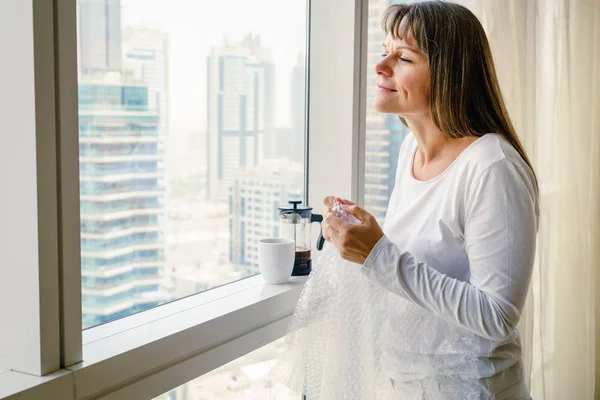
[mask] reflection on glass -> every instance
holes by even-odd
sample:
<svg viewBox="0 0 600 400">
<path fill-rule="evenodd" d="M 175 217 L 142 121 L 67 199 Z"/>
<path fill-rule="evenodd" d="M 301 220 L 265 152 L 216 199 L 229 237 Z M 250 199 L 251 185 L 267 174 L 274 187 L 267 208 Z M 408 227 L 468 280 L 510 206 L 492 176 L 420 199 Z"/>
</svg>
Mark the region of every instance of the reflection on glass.
<svg viewBox="0 0 600 400">
<path fill-rule="evenodd" d="M 260 0 L 256 1 L 138 0 L 77 0 L 78 29 L 80 190 L 83 319 L 84 328 L 101 324 L 258 273 L 256 242 L 262 237 L 278 236 L 277 206 L 304 197 L 304 131 L 306 19 L 305 1 Z"/>
</svg>

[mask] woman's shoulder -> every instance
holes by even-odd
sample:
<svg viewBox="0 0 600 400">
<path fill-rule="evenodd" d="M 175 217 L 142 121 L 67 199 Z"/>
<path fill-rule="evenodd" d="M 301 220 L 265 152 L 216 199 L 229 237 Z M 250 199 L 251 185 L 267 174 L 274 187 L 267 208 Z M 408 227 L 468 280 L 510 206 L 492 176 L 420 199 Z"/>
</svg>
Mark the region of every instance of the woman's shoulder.
<svg viewBox="0 0 600 400">
<path fill-rule="evenodd" d="M 511 164 L 517 167 L 521 168 L 527 165 L 518 152 L 507 139 L 500 134 L 493 133 L 489 133 L 484 135 L 471 144 L 470 148 L 465 155 L 465 166 L 474 172 L 481 174 L 491 168 L 500 164 Z"/>
<path fill-rule="evenodd" d="M 520 156 L 516 150 L 502 135 L 494 133 L 489 133 L 481 136 L 466 148 L 460 158 L 464 158 L 467 164 L 477 166 L 477 170 L 485 169 L 500 161 L 506 159 L 510 161 L 519 160 Z M 412 132 L 408 132 L 402 143 L 400 151 L 401 155 L 410 156 L 418 146 L 415 136 Z"/>
<path fill-rule="evenodd" d="M 499 183 L 503 182 L 507 185 L 517 185 L 525 187 L 532 197 L 536 197 L 537 192 L 534 173 L 512 144 L 501 134 L 490 133 L 483 136 L 474 143 L 475 145 L 466 156 L 464 167 L 470 177 L 471 188 L 485 186 L 484 180 L 493 180 Z"/>
<path fill-rule="evenodd" d="M 504 139 L 501 135 L 493 133 L 489 133 L 480 137 L 476 140 L 465 150 L 463 155 L 467 164 L 481 171 L 507 158 L 506 149 L 503 143 Z"/>
</svg>

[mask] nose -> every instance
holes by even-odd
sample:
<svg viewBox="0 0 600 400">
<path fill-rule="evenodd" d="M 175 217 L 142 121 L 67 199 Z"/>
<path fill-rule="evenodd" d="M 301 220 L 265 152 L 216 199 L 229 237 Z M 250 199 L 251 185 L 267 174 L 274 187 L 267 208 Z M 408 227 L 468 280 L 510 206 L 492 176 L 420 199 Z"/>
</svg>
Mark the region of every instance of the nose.
<svg viewBox="0 0 600 400">
<path fill-rule="evenodd" d="M 385 57 L 379 62 L 375 65 L 375 71 L 378 76 L 388 77 L 392 77 L 393 70 L 389 64 L 389 62 L 388 57 Z"/>
</svg>

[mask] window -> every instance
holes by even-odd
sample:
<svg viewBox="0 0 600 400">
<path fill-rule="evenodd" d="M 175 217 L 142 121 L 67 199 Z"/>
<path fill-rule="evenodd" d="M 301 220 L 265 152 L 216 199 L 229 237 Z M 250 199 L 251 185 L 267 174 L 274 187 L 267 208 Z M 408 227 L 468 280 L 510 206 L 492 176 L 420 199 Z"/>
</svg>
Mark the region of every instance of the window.
<svg viewBox="0 0 600 400">
<path fill-rule="evenodd" d="M 5 186 L 18 188 L 18 196 L 4 196 L 6 244 L 2 273 L 10 277 L 0 294 L 5 326 L 0 335 L 0 397 L 74 399 L 75 393 L 82 397 L 153 398 L 239 356 L 283 336 L 305 279 L 297 276 L 287 285 L 265 285 L 259 275 L 240 280 L 241 272 L 232 268 L 220 288 L 167 276 L 189 278 L 185 266 L 170 269 L 169 261 L 181 246 L 193 249 L 201 262 L 217 253 L 220 267 L 229 266 L 233 234 L 245 223 L 246 237 L 278 231 L 271 205 L 304 197 L 318 211 L 322 197 L 332 193 L 356 195 L 359 178 L 353 162 L 358 154 L 358 129 L 357 36 L 362 35 L 354 4 L 342 0 L 310 1 L 310 24 L 305 4 L 282 2 L 212 4 L 206 13 L 191 13 L 200 2 L 152 0 L 73 0 L 49 2 L 11 0 L 0 4 L 3 26 L 10 35 L 1 35 L 8 59 L 3 82 L 11 102 L 4 120 L 8 131 L 18 132 L 3 158 Z M 225 159 L 211 172 L 209 143 L 233 150 L 224 155 L 242 155 L 242 148 L 209 140 L 208 88 L 210 67 L 208 61 L 215 47 L 239 48 L 257 41 L 244 41 L 249 26 L 260 29 L 263 47 L 271 47 L 275 82 L 276 131 L 254 147 L 263 153 L 243 152 L 269 168 L 231 168 L 231 159 Z M 265 90 L 259 87 L 263 75 L 256 61 L 248 62 L 247 91 L 266 101 Z M 228 174 L 236 175 L 224 201 L 209 202 L 208 197 Z M 310 100 L 304 93 L 304 51 L 307 44 L 306 26 L 310 26 Z M 305 122 L 304 103 L 310 108 L 310 151 L 302 146 L 304 138 L 293 135 Z M 182 294 L 204 292 L 175 301 L 155 298 L 170 291 Z M 210 232 L 199 238 L 198 229 L 170 229 L 174 225 L 193 228 L 201 219 Z M 246 200 L 246 219 L 235 218 L 242 202 L 236 200 L 243 192 Z M 238 88 L 223 75 L 212 86 Z M 175 78 L 187 78 L 176 102 Z M 255 260 L 256 243 L 246 247 L 246 260 Z M 266 114 L 257 107 L 242 121 L 249 130 L 250 116 Z M 222 271 L 214 268 L 201 277 L 212 279 Z M 231 60 L 222 69 L 238 68 L 239 60 Z M 205 117 L 205 132 L 192 123 Z M 155 31 L 167 33 L 167 42 L 156 39 Z M 222 27 L 226 27 L 229 46 L 223 46 Z M 216 123 L 228 128 L 233 122 L 223 118 Z M 331 168 L 332 147 L 336 149 L 335 168 Z M 185 54 L 185 62 L 175 62 L 175 54 Z M 297 43 L 289 39 L 288 31 L 297 34 Z M 161 75 L 159 66 L 167 64 L 167 73 Z M 222 110 L 232 99 L 222 97 Z M 133 49 L 126 44 L 134 41 L 142 44 Z M 205 49 L 196 45 L 206 38 Z"/>
<path fill-rule="evenodd" d="M 278 216 L 248 204 L 281 205 L 304 194 L 304 176 L 306 1 L 281 2 L 277 0 L 206 2 L 190 0 L 77 0 L 78 33 L 79 137 L 83 328 L 101 324 L 255 274 L 258 270 L 255 241 L 277 234 Z"/>
<path fill-rule="evenodd" d="M 277 362 L 279 356 L 285 349 L 284 338 L 260 348 L 209 373 L 155 398 L 154 400 L 190 400 L 194 399 L 245 400 L 301 400 L 301 396 L 292 392 L 286 387 L 278 383 L 273 383 L 269 378 L 270 371 Z"/>
<path fill-rule="evenodd" d="M 389 200 L 394 186 L 398 155 L 401 144 L 408 132 L 408 128 L 402 124 L 398 117 L 374 111 L 372 105 L 377 91 L 375 66 L 381 58 L 382 46 L 385 36 L 380 23 L 383 13 L 388 6 L 403 1 L 377 0 L 369 0 L 369 11 L 367 57 L 367 90 L 365 177 L 365 209 L 376 217 L 379 222 L 383 223 Z"/>
</svg>

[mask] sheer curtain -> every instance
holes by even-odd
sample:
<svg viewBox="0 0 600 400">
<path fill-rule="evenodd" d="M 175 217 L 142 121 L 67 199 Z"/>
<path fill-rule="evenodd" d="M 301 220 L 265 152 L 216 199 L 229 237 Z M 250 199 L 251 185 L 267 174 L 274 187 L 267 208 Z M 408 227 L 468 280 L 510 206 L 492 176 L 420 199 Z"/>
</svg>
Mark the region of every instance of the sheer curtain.
<svg viewBox="0 0 600 400">
<path fill-rule="evenodd" d="M 600 262 L 600 93 L 600 0 L 458 0 L 480 18 L 489 37 L 504 96 L 517 130 L 535 166 L 541 185 L 541 216 L 535 269 L 525 313 L 520 324 L 525 352 L 524 357 L 533 398 L 537 400 L 594 399 L 595 379 L 600 376 L 600 368 L 596 367 L 598 350 L 595 342 L 596 320 L 600 321 L 596 297 L 600 274 L 595 274 Z"/>
</svg>

